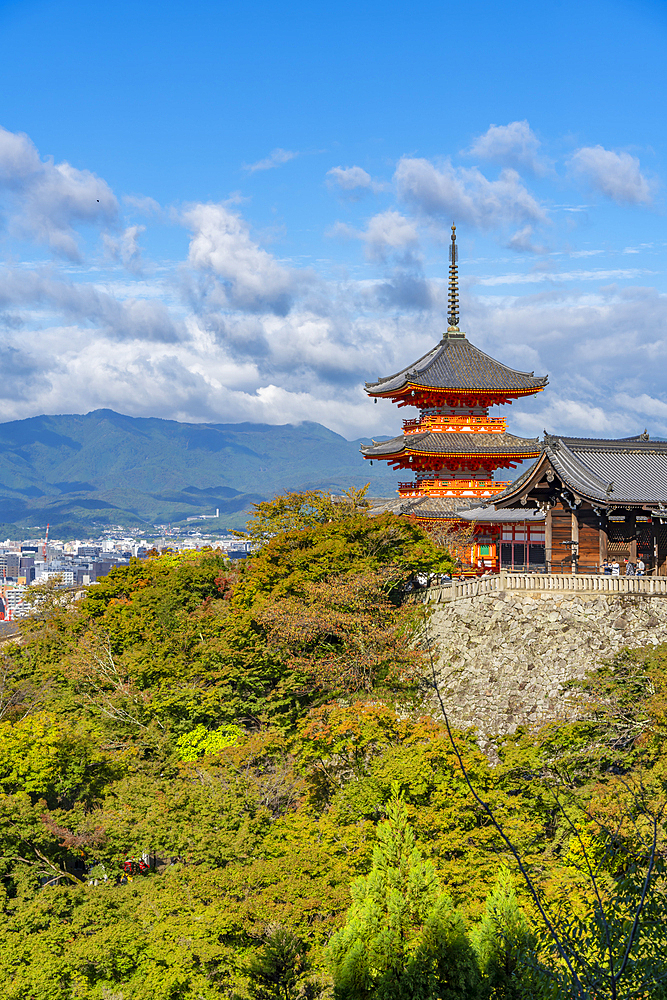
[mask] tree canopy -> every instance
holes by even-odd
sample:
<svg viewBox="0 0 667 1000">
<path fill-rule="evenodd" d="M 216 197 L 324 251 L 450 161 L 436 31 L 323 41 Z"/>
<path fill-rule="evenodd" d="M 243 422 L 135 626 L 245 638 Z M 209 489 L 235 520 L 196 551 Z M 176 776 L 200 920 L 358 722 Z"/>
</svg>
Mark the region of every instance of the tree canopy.
<svg viewBox="0 0 667 1000">
<path fill-rule="evenodd" d="M 271 528 L 261 547 L 239 566 L 215 551 L 134 560 L 88 589 L 84 600 L 68 603 L 54 587 L 44 589 L 20 639 L 0 649 L 0 1000 L 121 1000 L 231 998 L 253 1000 L 341 997 L 504 998 L 529 996 L 662 997 L 665 825 L 664 810 L 667 647 L 622 653 L 583 682 L 580 718 L 498 740 L 493 764 L 479 749 L 474 731 L 454 733 L 459 761 L 443 721 L 426 714 L 423 607 L 403 600 L 405 584 L 418 573 L 446 568 L 452 561 L 415 522 L 389 515 L 368 517 L 352 503 L 331 509 L 307 498 L 284 505 L 303 520 Z M 516 846 L 561 937 L 577 947 L 578 995 L 566 963 L 542 930 L 539 912 L 501 835 L 471 794 L 460 764 Z M 637 938 L 616 988 L 607 975 L 604 911 L 617 948 L 626 935 L 650 860 L 654 874 Z M 594 867 L 601 902 L 591 894 L 590 866 Z"/>
</svg>

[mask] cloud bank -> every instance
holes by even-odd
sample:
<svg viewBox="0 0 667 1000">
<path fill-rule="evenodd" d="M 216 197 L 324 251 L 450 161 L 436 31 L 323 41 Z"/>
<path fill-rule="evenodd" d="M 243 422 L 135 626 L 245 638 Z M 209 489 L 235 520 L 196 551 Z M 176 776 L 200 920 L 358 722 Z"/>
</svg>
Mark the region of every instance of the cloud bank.
<svg viewBox="0 0 667 1000">
<path fill-rule="evenodd" d="M 603 261 L 594 247 L 556 255 L 544 245 L 544 233 L 555 230 L 553 205 L 533 192 L 520 170 L 547 178 L 551 167 L 527 121 L 490 127 L 465 154 L 496 165 L 497 173 L 415 155 L 401 157 L 392 167 L 393 181 L 377 181 L 361 167 L 332 166 L 324 174 L 325 184 L 344 198 L 327 200 L 346 218 L 329 231 L 346 239 L 357 270 L 308 267 L 270 251 L 252 225 L 247 201 L 196 202 L 164 209 L 142 194 L 120 198 L 95 174 L 41 156 L 29 137 L 0 130 L 0 201 L 5 218 L 5 247 L 11 255 L 0 277 L 0 358 L 5 376 L 0 386 L 0 419 L 13 419 L 45 412 L 83 412 L 98 407 L 192 421 L 321 422 L 347 436 L 396 433 L 401 420 L 393 406 L 369 405 L 362 382 L 396 371 L 427 352 L 447 328 L 446 254 L 442 244 L 455 218 L 464 255 L 477 238 L 497 248 L 495 260 L 465 261 L 462 271 L 461 324 L 476 345 L 513 367 L 551 375 L 548 391 L 505 410 L 514 431 L 534 435 L 545 428 L 573 433 L 630 434 L 650 424 L 651 433 L 667 435 L 667 406 L 662 379 L 667 360 L 667 297 L 651 285 L 653 278 L 635 253 L 631 268 Z M 635 157 L 592 146 L 578 148 L 568 157 L 568 173 L 618 205 L 651 206 L 653 190 Z M 185 242 L 180 258 L 163 262 L 147 252 L 153 226 L 172 224 Z M 295 155 L 279 148 L 264 162 L 276 166 Z M 575 257 L 587 257 L 585 269 L 576 267 Z"/>
</svg>

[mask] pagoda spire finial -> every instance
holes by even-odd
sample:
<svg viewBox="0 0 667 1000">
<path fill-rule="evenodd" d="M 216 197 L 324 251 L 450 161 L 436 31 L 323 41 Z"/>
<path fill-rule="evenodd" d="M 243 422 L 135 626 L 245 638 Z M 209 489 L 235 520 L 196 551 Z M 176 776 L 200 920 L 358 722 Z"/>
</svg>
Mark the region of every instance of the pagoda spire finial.
<svg viewBox="0 0 667 1000">
<path fill-rule="evenodd" d="M 458 250 L 456 244 L 456 227 L 453 223 L 451 229 L 452 230 L 451 243 L 449 250 L 449 258 L 450 262 L 449 275 L 448 316 L 449 327 L 448 332 L 458 332 L 459 312 L 458 277 Z"/>
</svg>

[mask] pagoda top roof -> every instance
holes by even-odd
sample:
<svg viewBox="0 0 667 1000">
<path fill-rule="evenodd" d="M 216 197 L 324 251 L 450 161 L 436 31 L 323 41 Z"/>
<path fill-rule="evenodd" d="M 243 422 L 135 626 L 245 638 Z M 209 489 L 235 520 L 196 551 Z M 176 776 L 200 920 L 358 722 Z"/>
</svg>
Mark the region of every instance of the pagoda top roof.
<svg viewBox="0 0 667 1000">
<path fill-rule="evenodd" d="M 367 458 L 383 458 L 396 455 L 475 455 L 499 457 L 509 455 L 525 458 L 537 456 L 540 451 L 539 438 L 527 439 L 519 437 L 508 432 L 488 434 L 482 433 L 443 433 L 426 432 L 419 434 L 401 435 L 392 439 L 370 445 L 361 445 L 360 452 Z"/>
<path fill-rule="evenodd" d="M 447 331 L 439 343 L 425 355 L 396 374 L 366 384 L 366 391 L 371 395 L 391 396 L 401 394 L 408 386 L 447 390 L 518 392 L 522 394 L 538 391 L 547 384 L 548 377 L 535 377 L 533 372 L 528 373 L 516 371 L 495 360 L 468 341 L 465 334 L 458 331 Z"/>
</svg>

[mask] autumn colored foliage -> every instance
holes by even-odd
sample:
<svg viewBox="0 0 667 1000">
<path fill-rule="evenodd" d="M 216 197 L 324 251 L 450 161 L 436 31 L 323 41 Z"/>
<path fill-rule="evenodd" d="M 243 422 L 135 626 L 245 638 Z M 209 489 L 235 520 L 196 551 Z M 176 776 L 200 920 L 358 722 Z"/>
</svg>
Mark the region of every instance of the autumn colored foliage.
<svg viewBox="0 0 667 1000">
<path fill-rule="evenodd" d="M 47 997 L 51 1000 L 202 1000 L 285 1000 L 420 997 L 424 1000 L 565 995 L 562 963 L 540 929 L 539 916 L 506 845 L 469 790 L 446 728 L 423 709 L 428 673 L 423 605 L 402 600 L 415 576 L 453 567 L 451 556 L 415 523 L 392 515 L 368 518 L 358 495 L 342 505 L 318 494 L 292 494 L 260 506 L 250 531 L 261 544 L 246 562 L 232 564 L 219 552 L 157 556 L 115 570 L 71 604 L 52 586 L 35 592 L 35 615 L 26 621 L 20 642 L 2 646 L 0 679 L 0 1000 Z M 559 924 L 574 920 L 592 969 L 601 958 L 585 868 L 593 857 L 615 921 L 624 923 L 643 863 L 651 816 L 660 814 L 666 770 L 667 649 L 624 653 L 583 684 L 581 720 L 499 740 L 493 762 L 480 751 L 474 731 L 454 734 L 465 771 L 519 849 Z M 661 891 L 653 895 L 636 969 L 648 968 L 662 945 Z M 666 849 L 663 825 L 659 825 L 658 869 Z M 612 995 L 600 977 L 596 997 Z"/>
</svg>

